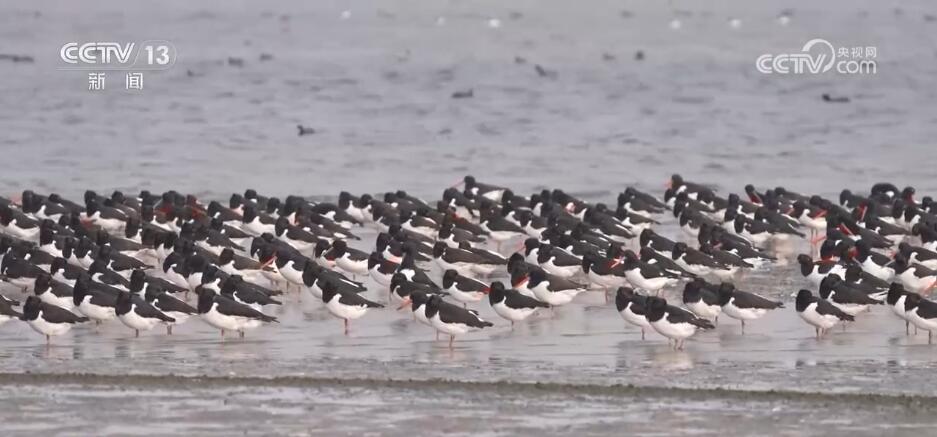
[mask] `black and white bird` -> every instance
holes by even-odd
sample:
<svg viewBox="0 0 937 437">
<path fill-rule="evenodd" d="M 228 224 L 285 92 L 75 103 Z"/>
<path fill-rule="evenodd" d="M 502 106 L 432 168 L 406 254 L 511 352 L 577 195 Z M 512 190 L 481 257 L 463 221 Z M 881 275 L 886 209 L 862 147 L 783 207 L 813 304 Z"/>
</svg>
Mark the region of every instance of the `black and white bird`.
<svg viewBox="0 0 937 437">
<path fill-rule="evenodd" d="M 702 280 L 694 280 L 686 284 L 683 291 L 683 303 L 689 310 L 699 317 L 716 322 L 722 310 L 722 305 L 718 294 L 706 288 L 701 285 Z"/>
<path fill-rule="evenodd" d="M 34 292 L 42 301 L 50 304 L 59 306 L 68 310 L 74 309 L 72 285 L 62 283 L 53 279 L 51 275 L 44 274 L 37 277 Z"/>
<path fill-rule="evenodd" d="M 896 254 L 893 264 L 896 278 L 909 290 L 921 294 L 927 294 L 935 287 L 937 287 L 937 271 L 928 268 L 922 265 L 911 263 L 901 254 Z"/>
<path fill-rule="evenodd" d="M 838 323 L 842 323 L 854 321 L 854 316 L 845 312 L 825 299 L 821 299 L 813 295 L 809 290 L 801 289 L 797 294 L 795 302 L 795 310 L 802 319 L 809 324 L 815 327 L 816 338 L 820 339 L 824 334 Z"/>
<path fill-rule="evenodd" d="M 905 303 L 909 294 L 900 283 L 896 282 L 891 284 L 886 297 L 886 303 L 890 306 L 892 310 L 901 320 L 905 321 L 906 329 L 906 334 L 910 334 L 909 326 L 910 322 Z"/>
<path fill-rule="evenodd" d="M 815 261 L 808 255 L 804 254 L 800 254 L 797 258 L 801 274 L 810 281 L 813 285 L 818 286 L 824 278 L 832 274 L 838 275 L 841 277 L 845 275 L 846 268 L 842 265 L 832 261 L 823 260 Z"/>
<path fill-rule="evenodd" d="M 496 314 L 505 319 L 510 321 L 513 329 L 515 322 L 519 322 L 525 320 L 533 314 L 540 308 L 549 308 L 548 304 L 522 294 L 513 288 L 505 288 L 502 283 L 495 281 L 490 286 L 490 291 L 488 295 L 489 303 Z"/>
<path fill-rule="evenodd" d="M 646 301 L 646 316 L 652 328 L 662 335 L 674 341 L 674 349 L 682 350 L 686 339 L 693 335 L 699 329 L 715 329 L 714 325 L 709 321 L 698 317 L 686 310 L 672 305 L 668 305 L 665 299 L 659 297 L 649 296 Z"/>
<path fill-rule="evenodd" d="M 493 326 L 493 324 L 482 319 L 476 311 L 465 309 L 444 301 L 439 295 L 433 295 L 429 297 L 426 306 L 426 316 L 430 320 L 431 324 L 437 331 L 450 336 L 449 348 L 452 349 L 455 336 L 464 334 L 473 331 Z"/>
<path fill-rule="evenodd" d="M 657 294 L 662 288 L 676 284 L 678 281 L 675 275 L 670 274 L 654 265 L 641 262 L 633 251 L 627 250 L 624 255 L 623 267 L 625 276 L 630 284 L 634 287 L 652 293 Z"/>
<path fill-rule="evenodd" d="M 570 303 L 578 294 L 588 291 L 584 285 L 562 278 L 549 278 L 543 270 L 530 271 L 526 287 L 531 290 L 537 299 L 552 306 L 561 306 Z"/>
<path fill-rule="evenodd" d="M 87 322 L 89 318 L 79 316 L 61 307 L 43 302 L 37 296 L 29 296 L 24 304 L 23 309 L 22 320 L 28 323 L 32 329 L 46 336 L 47 343 L 51 341 L 51 337 L 65 334 L 77 323 Z"/>
<path fill-rule="evenodd" d="M 464 276 L 470 276 L 474 274 L 483 275 L 488 275 L 492 273 L 499 264 L 491 264 L 486 257 L 467 250 L 456 247 L 451 247 L 443 242 L 438 242 L 434 245 L 433 254 L 436 264 L 443 270 L 455 270 L 460 274 Z"/>
<path fill-rule="evenodd" d="M 937 302 L 926 299 L 915 293 L 909 293 L 906 297 L 905 304 L 905 308 L 907 312 L 908 320 L 918 328 L 923 329 L 928 331 L 928 344 L 932 344 L 933 333 L 937 328 Z"/>
<path fill-rule="evenodd" d="M 135 271 L 131 277 L 131 286 L 130 291 L 143 299 L 158 310 L 174 320 L 171 322 L 165 322 L 167 330 L 167 335 L 172 335 L 173 326 L 178 325 L 185 322 L 190 316 L 198 314 L 197 309 L 166 291 L 159 286 L 147 282 L 142 271 Z"/>
<path fill-rule="evenodd" d="M 322 287 L 322 299 L 328 311 L 334 316 L 343 320 L 344 329 L 344 333 L 348 335 L 349 320 L 358 319 L 367 313 L 370 308 L 382 308 L 383 305 L 369 300 L 365 298 L 358 293 L 346 291 L 337 287 L 333 282 L 325 282 Z"/>
<path fill-rule="evenodd" d="M 326 256 L 334 261 L 337 267 L 354 278 L 358 275 L 365 276 L 369 275 L 369 269 L 368 264 L 369 254 L 359 250 L 348 247 L 346 241 L 342 240 L 335 240 L 332 244 Z"/>
<path fill-rule="evenodd" d="M 452 298 L 461 303 L 465 306 L 469 303 L 477 302 L 490 292 L 489 286 L 483 282 L 467 276 L 461 275 L 457 270 L 449 269 L 444 272 L 442 280 L 442 290 L 449 294 Z"/>
<path fill-rule="evenodd" d="M 546 272 L 562 277 L 569 278 L 576 274 L 581 268 L 582 264 L 582 260 L 578 257 L 560 248 L 547 244 L 542 244 L 537 252 L 537 256 L 536 263 L 540 265 Z"/>
<path fill-rule="evenodd" d="M 622 318 L 628 323 L 641 329 L 641 339 L 645 340 L 646 330 L 652 328 L 646 316 L 647 310 L 647 303 L 648 297 L 643 295 L 637 294 L 630 287 L 621 287 L 617 289 L 615 301 L 617 309 Z"/>
<path fill-rule="evenodd" d="M 99 283 L 92 287 L 91 281 L 85 277 L 77 281 L 73 288 L 73 303 L 78 312 L 92 320 L 97 324 L 116 318 L 116 302 L 117 296 L 120 290 Z"/>
<path fill-rule="evenodd" d="M 399 266 L 399 264 L 384 258 L 380 253 L 375 251 L 370 254 L 368 261 L 368 268 L 370 277 L 377 283 L 383 286 L 390 286 L 391 280 Z"/>
<path fill-rule="evenodd" d="M 721 283 L 719 290 L 719 302 L 722 307 L 722 312 L 728 316 L 741 321 L 741 331 L 744 335 L 745 322 L 748 320 L 754 320 L 760 318 L 765 315 L 768 311 L 784 307 L 782 302 L 770 300 L 756 294 L 736 289 L 732 283 Z"/>
<path fill-rule="evenodd" d="M 145 301 L 142 297 L 127 291 L 121 291 L 117 296 L 115 310 L 118 319 L 125 325 L 134 330 L 135 337 L 139 337 L 140 330 L 147 331 L 152 329 L 160 323 L 175 323 L 176 320 L 160 311 L 151 304 Z"/>
<path fill-rule="evenodd" d="M 226 331 L 237 331 L 240 337 L 244 337 L 244 331 L 259 326 L 259 323 L 279 322 L 275 317 L 269 316 L 248 305 L 238 302 L 231 298 L 217 293 L 210 289 L 200 288 L 198 292 L 198 302 L 197 309 L 201 319 L 211 326 L 221 331 L 222 340 Z"/>
<path fill-rule="evenodd" d="M 848 314 L 855 316 L 861 312 L 866 311 L 870 305 L 882 304 L 883 302 L 874 298 L 866 293 L 852 287 L 842 280 L 840 276 L 834 274 L 824 278 L 820 285 L 819 290 L 820 297 L 830 302 Z"/>
</svg>

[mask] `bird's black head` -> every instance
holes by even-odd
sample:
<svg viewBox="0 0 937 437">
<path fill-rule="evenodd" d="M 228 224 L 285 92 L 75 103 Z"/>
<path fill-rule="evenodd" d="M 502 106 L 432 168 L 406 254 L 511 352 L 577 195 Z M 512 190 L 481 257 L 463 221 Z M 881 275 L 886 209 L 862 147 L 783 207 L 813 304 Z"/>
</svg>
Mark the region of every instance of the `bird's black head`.
<svg viewBox="0 0 937 437">
<path fill-rule="evenodd" d="M 433 248 L 433 256 L 436 258 L 442 257 L 448 247 L 446 243 L 439 241 L 437 242 L 436 242 Z"/>
<path fill-rule="evenodd" d="M 678 188 L 684 184 L 684 181 L 681 175 L 675 173 L 671 176 L 670 181 L 670 186 L 675 189 Z"/>
<path fill-rule="evenodd" d="M 78 279 L 73 287 L 73 301 L 74 305 L 78 306 L 84 298 L 89 292 L 88 287 L 89 278 L 85 275 L 81 275 Z"/>
<path fill-rule="evenodd" d="M 540 242 L 538 239 L 534 238 L 529 238 L 524 241 L 525 250 L 525 254 L 528 255 L 535 249 L 539 248 L 540 246 Z"/>
<path fill-rule="evenodd" d="M 890 285 L 886 299 L 886 302 L 890 305 L 894 306 L 900 298 L 900 297 L 909 294 L 904 288 L 901 283 L 894 282 Z"/>
<path fill-rule="evenodd" d="M 623 286 L 618 288 L 616 292 L 616 296 L 615 300 L 616 304 L 616 307 L 619 312 L 625 309 L 633 300 L 636 296 L 632 288 Z"/>
<path fill-rule="evenodd" d="M 200 314 L 204 314 L 210 311 L 214 303 L 216 295 L 215 291 L 200 286 L 196 288 L 196 294 L 198 295 L 197 308 L 197 312 Z"/>
<path fill-rule="evenodd" d="M 919 294 L 915 293 L 907 293 L 904 304 L 906 312 L 918 307 L 923 299 Z"/>
<path fill-rule="evenodd" d="M 41 312 L 42 303 L 41 299 L 36 296 L 31 295 L 27 297 L 23 307 L 23 310 L 21 320 L 28 321 L 35 320 L 39 317 L 39 313 Z"/>
<path fill-rule="evenodd" d="M 132 307 L 132 296 L 128 291 L 119 290 L 116 299 L 115 309 L 117 315 L 121 315 L 126 314 L 131 311 Z"/>
<path fill-rule="evenodd" d="M 797 293 L 795 301 L 795 308 L 797 312 L 803 312 L 815 299 L 810 291 L 805 289 L 801 289 Z"/>
<path fill-rule="evenodd" d="M 808 267 L 812 269 L 814 264 L 812 259 L 809 255 L 805 254 L 799 254 L 797 257 L 797 261 L 800 266 L 803 267 Z"/>
<path fill-rule="evenodd" d="M 308 287 L 313 285 L 319 277 L 321 273 L 322 267 L 313 262 L 306 262 L 303 268 L 302 278 L 304 285 Z"/>
<path fill-rule="evenodd" d="M 542 244 L 539 249 L 537 258 L 537 262 L 542 264 L 548 261 L 552 256 L 552 252 L 554 248 L 551 244 Z"/>
<path fill-rule="evenodd" d="M 428 294 L 421 291 L 413 291 L 410 295 L 411 306 L 411 310 L 417 310 L 420 306 L 424 305 L 428 302 L 429 298 Z"/>
<path fill-rule="evenodd" d="M 698 302 L 701 298 L 700 295 L 701 284 L 695 281 L 690 282 L 686 283 L 683 292 L 683 302 L 686 303 Z"/>
<path fill-rule="evenodd" d="M 542 270 L 534 270 L 529 273 L 528 288 L 533 288 L 538 286 L 542 282 L 547 281 L 546 273 Z"/>
<path fill-rule="evenodd" d="M 453 269 L 447 269 L 444 273 L 442 278 L 443 288 L 446 289 L 450 288 L 458 277 L 459 275 L 457 271 Z"/>
<path fill-rule="evenodd" d="M 489 303 L 494 304 L 498 303 L 504 300 L 506 291 L 504 286 L 502 282 L 498 281 L 491 282 L 489 289 Z"/>
<path fill-rule="evenodd" d="M 735 288 L 733 284 L 728 282 L 724 282 L 720 284 L 718 291 L 718 303 L 721 305 L 727 305 L 734 295 Z"/>
<path fill-rule="evenodd" d="M 284 216 L 280 216 L 274 223 L 274 228 L 275 234 L 279 236 L 283 236 L 284 232 L 289 229 L 290 226 L 288 218 Z M 246 213 L 245 216 L 246 218 Z"/>
<path fill-rule="evenodd" d="M 129 289 L 131 292 L 138 293 L 142 291 L 145 284 L 145 274 L 143 270 L 137 269 L 131 272 Z"/>
<path fill-rule="evenodd" d="M 431 318 L 435 316 L 438 312 L 440 306 L 442 302 L 442 298 L 438 295 L 434 295 L 430 295 L 426 303 L 425 313 L 427 318 Z"/>
<path fill-rule="evenodd" d="M 677 260 L 686 253 L 688 249 L 688 247 L 685 243 L 681 242 L 677 242 L 673 247 L 672 252 L 672 259 Z"/>
<path fill-rule="evenodd" d="M 347 243 L 345 240 L 337 239 L 333 241 L 331 247 L 331 251 L 334 257 L 343 257 L 347 250 Z"/>
<path fill-rule="evenodd" d="M 509 258 L 507 262 L 507 269 L 509 273 L 514 272 L 519 266 L 522 267 L 525 261 L 524 256 L 519 253 L 513 253 Z"/>
<path fill-rule="evenodd" d="M 839 284 L 842 280 L 839 275 L 835 274 L 830 274 L 821 280 L 819 287 L 819 294 L 823 299 L 827 299 L 833 290 L 835 286 Z"/>
<path fill-rule="evenodd" d="M 646 300 L 646 311 L 645 315 L 649 322 L 655 322 L 663 318 L 667 308 L 667 301 L 661 297 L 649 296 Z"/>
<path fill-rule="evenodd" d="M 35 284 L 35 289 L 34 291 L 36 295 L 40 295 L 49 289 L 52 280 L 51 275 L 45 273 L 41 273 L 36 277 Z"/>
<path fill-rule="evenodd" d="M 331 247 L 327 240 L 319 239 L 316 244 L 314 248 L 313 253 L 315 258 L 319 258 Z"/>
</svg>

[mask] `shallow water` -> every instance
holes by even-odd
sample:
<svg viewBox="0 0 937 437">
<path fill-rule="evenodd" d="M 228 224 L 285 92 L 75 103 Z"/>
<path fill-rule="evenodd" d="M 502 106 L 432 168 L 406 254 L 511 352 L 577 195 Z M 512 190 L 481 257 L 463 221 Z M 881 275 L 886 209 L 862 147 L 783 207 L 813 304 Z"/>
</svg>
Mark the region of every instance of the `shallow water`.
<svg viewBox="0 0 937 437">
<path fill-rule="evenodd" d="M 83 189 L 174 189 L 217 200 L 249 187 L 270 195 L 334 196 L 338 191 L 375 192 L 401 188 L 431 200 L 466 173 L 525 192 L 558 186 L 592 201 L 611 201 L 628 184 L 660 194 L 665 179 L 675 171 L 730 193 L 749 183 L 832 196 L 844 187 L 861 190 L 882 179 L 916 186 L 920 195 L 937 193 L 933 144 L 937 128 L 934 81 L 937 76 L 934 2 L 788 1 L 764 5 L 738 0 L 705 5 L 688 2 L 462 2 L 362 1 L 340 2 L 177 2 L 127 5 L 109 0 L 95 3 L 0 3 L 0 52 L 33 56 L 33 64 L 0 60 L 0 148 L 3 158 L 0 185 L 5 195 L 27 188 L 79 197 Z M 171 340 L 154 331 L 135 340 L 121 324 L 77 328 L 48 347 L 23 323 L 0 326 L 0 372 L 254 376 L 556 382 L 572 387 L 584 384 L 818 392 L 934 395 L 937 346 L 927 346 L 926 335 L 909 336 L 886 308 L 877 308 L 849 327 L 818 342 L 795 314 L 789 294 L 805 285 L 790 266 L 745 277 L 739 287 L 784 299 L 790 305 L 750 325 L 744 337 L 731 319 L 687 342 L 686 351 L 674 352 L 654 333 L 644 342 L 597 292 L 512 330 L 483 304 L 476 307 L 498 326 L 459 339 L 453 352 L 404 312 L 378 310 L 353 323 L 349 337 L 312 297 L 292 294 L 276 313 L 282 322 L 227 341 L 196 319 L 179 328 Z M 369 425 L 400 434 L 424 431 L 443 413 L 419 387 L 351 391 L 340 388 L 239 388 L 225 391 L 172 387 L 158 391 L 159 416 L 180 420 L 159 429 L 163 434 L 182 429 L 212 434 L 218 422 L 281 412 L 287 420 L 268 419 L 281 432 L 307 433 L 306 427 L 287 425 L 313 401 L 327 403 L 329 415 L 347 418 L 382 410 Z M 467 418 L 524 419 L 505 426 L 503 434 L 543 432 L 614 433 L 622 423 L 648 434 L 719 431 L 719 424 L 740 424 L 718 397 L 711 403 L 682 402 L 681 395 L 617 400 L 621 409 L 670 407 L 656 419 L 675 428 L 640 428 L 645 416 L 608 410 L 605 398 L 585 398 L 573 415 L 562 401 L 551 399 L 527 422 L 527 394 L 503 393 L 489 403 L 469 387 L 443 390 L 468 405 Z M 58 49 L 67 41 L 157 39 L 170 39 L 181 53 L 174 69 L 146 75 L 142 93 L 125 92 L 120 75 L 109 76 L 108 91 L 89 93 L 84 73 L 59 71 Z M 879 73 L 874 76 L 764 76 L 754 70 L 759 54 L 791 52 L 817 36 L 843 46 L 878 46 Z M 857 428 L 833 421 L 825 429 L 754 403 L 745 409 L 757 425 L 795 434 L 869 431 L 872 423 L 898 426 L 902 415 L 856 414 Z M 2 399 L 36 406 L 59 394 L 73 403 L 84 396 L 81 379 L 60 385 L 46 383 Z M 207 406 L 219 396 L 264 403 L 262 408 L 219 407 L 217 416 L 188 416 L 174 404 Z M 144 402 L 139 391 L 115 392 L 106 382 L 90 392 L 109 406 Z M 88 418 L 72 433 L 88 432 L 101 419 L 115 420 L 114 434 L 134 433 L 132 416 L 99 417 L 87 410 Z M 18 431 L 69 430 L 33 409 Z M 388 418 L 403 398 L 433 414 Z M 362 431 L 335 420 L 310 432 L 328 434 Z M 802 419 L 818 418 L 814 404 L 791 406 Z M 821 93 L 851 97 L 849 104 L 824 103 Z M 481 433 L 466 419 L 447 432 Z M 792 12 L 790 25 L 782 27 L 775 18 L 785 8 Z M 296 124 L 315 127 L 317 134 L 297 137 Z M 452 100 L 451 93 L 471 88 L 475 98 Z M 557 73 L 551 78 L 536 76 L 534 63 Z M 19 415 L 1 407 L 4 424 Z M 730 16 L 743 21 L 737 30 L 726 25 Z M 502 20 L 500 29 L 485 26 L 493 16 Z M 684 24 L 679 31 L 667 27 L 675 17 Z M 229 64 L 230 56 L 244 60 L 240 68 Z M 720 416 L 712 425 L 700 417 Z M 662 232 L 679 235 L 669 224 Z M 283 406 L 267 402 L 286 397 Z"/>
</svg>

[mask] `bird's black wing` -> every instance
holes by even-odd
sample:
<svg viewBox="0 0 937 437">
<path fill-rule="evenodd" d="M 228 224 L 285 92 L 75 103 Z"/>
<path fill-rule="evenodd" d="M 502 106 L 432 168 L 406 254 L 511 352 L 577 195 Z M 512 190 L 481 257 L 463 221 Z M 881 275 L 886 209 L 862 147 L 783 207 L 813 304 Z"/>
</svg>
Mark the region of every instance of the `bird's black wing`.
<svg viewBox="0 0 937 437">
<path fill-rule="evenodd" d="M 232 316 L 236 316 L 254 319 L 259 319 L 266 322 L 277 322 L 277 318 L 266 315 L 250 306 L 237 302 L 232 299 L 222 296 L 215 296 L 215 302 L 217 305 L 217 309 L 220 313 Z"/>
<path fill-rule="evenodd" d="M 339 303 L 344 305 L 355 306 L 364 306 L 370 308 L 382 308 L 383 305 L 369 300 L 357 293 L 340 293 Z"/>
<path fill-rule="evenodd" d="M 783 308 L 783 302 L 773 301 L 765 298 L 756 294 L 738 290 L 734 291 L 734 304 L 740 308 L 751 308 L 770 309 Z"/>
</svg>

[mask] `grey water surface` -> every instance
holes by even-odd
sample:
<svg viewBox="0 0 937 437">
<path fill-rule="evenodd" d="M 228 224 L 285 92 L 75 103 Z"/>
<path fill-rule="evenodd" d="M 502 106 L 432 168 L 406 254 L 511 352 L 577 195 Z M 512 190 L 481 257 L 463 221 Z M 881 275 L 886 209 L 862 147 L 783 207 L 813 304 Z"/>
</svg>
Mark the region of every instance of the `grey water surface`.
<svg viewBox="0 0 937 437">
<path fill-rule="evenodd" d="M 0 2 L 0 54 L 28 55 L 33 61 L 0 60 L 0 194 L 11 196 L 25 188 L 77 197 L 87 188 L 102 192 L 174 189 L 217 200 L 250 187 L 269 195 L 335 196 L 340 190 L 376 193 L 399 188 L 431 200 L 466 174 L 525 193 L 558 186 L 591 201 L 611 202 L 629 184 L 661 195 L 664 182 L 673 171 L 731 193 L 747 183 L 834 196 L 845 186 L 859 191 L 882 179 L 915 186 L 921 194 L 937 193 L 935 141 L 937 133 L 937 5 L 927 1 L 646 2 L 642 1 L 425 1 L 105 2 Z M 721 319 L 717 330 L 693 337 L 684 351 L 674 351 L 655 333 L 643 340 L 596 291 L 512 330 L 482 302 L 476 307 L 497 326 L 459 338 L 453 351 L 404 311 L 378 310 L 353 323 L 349 337 L 310 294 L 291 293 L 274 313 L 282 322 L 226 341 L 197 319 L 181 326 L 171 338 L 154 331 L 135 339 L 120 323 L 78 328 L 48 345 L 24 323 L 10 322 L 0 328 L 0 421 L 10 433 L 115 434 L 221 434 L 236 426 L 247 434 L 512 434 L 554 433 L 719 434 L 732 425 L 742 434 L 926 434 L 934 425 L 934 389 L 937 385 L 937 346 L 928 346 L 925 334 L 906 336 L 903 324 L 884 308 L 876 308 L 847 329 L 818 341 L 794 311 L 790 294 L 806 284 L 791 265 L 745 276 L 738 287 L 786 301 L 787 307 L 751 324 L 742 336 L 736 321 Z M 107 89 L 89 92 L 86 73 L 60 70 L 59 48 L 69 41 L 172 41 L 180 55 L 170 70 L 144 73 L 144 90 L 125 91 L 121 72 L 108 73 Z M 812 38 L 823 38 L 838 46 L 876 46 L 878 67 L 876 75 L 763 75 L 755 69 L 755 58 L 764 53 L 795 53 Z M 560 384 L 543 393 L 499 382 Z M 628 385 L 674 391 L 593 390 Z M 280 385 L 238 378 L 298 378 Z M 50 382 L 16 375 L 74 375 Z M 225 383 L 204 385 L 196 376 L 228 377 Z M 848 103 L 823 102 L 823 93 L 850 98 Z M 316 134 L 297 136 L 297 124 L 315 128 Z M 472 99 L 452 99 L 452 93 L 470 89 Z M 670 221 L 661 232 L 683 239 Z M 167 378 L 140 382 L 124 374 Z M 373 232 L 363 231 L 365 249 L 373 242 Z M 89 373 L 114 378 L 88 382 Z M 395 382 L 435 380 L 430 386 Z M 387 299 L 375 286 L 371 298 Z"/>
</svg>

